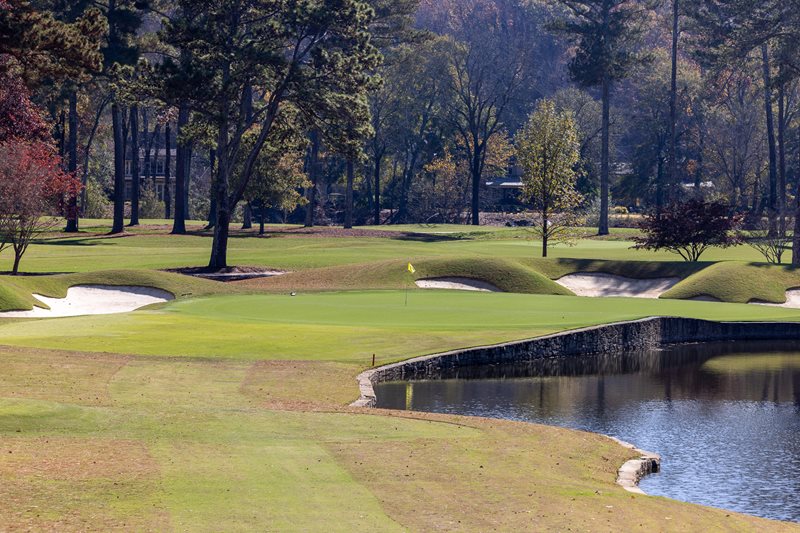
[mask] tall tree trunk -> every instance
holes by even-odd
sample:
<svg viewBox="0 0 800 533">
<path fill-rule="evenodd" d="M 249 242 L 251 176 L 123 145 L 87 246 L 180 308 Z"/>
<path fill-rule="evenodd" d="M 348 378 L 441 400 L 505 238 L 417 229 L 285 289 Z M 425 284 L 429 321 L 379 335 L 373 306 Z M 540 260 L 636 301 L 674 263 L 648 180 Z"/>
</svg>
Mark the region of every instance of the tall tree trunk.
<svg viewBox="0 0 800 533">
<path fill-rule="evenodd" d="M 143 162 L 144 170 L 143 172 L 145 185 L 149 186 L 153 184 L 152 158 L 152 146 L 155 135 L 155 131 L 152 135 L 149 130 L 149 114 L 147 108 L 143 108 L 141 113 L 142 125 L 142 130 L 144 134 L 144 139 Z"/>
<path fill-rule="evenodd" d="M 227 121 L 228 105 L 227 97 L 223 96 L 223 120 L 218 132 L 218 143 L 217 172 L 215 182 L 215 190 L 217 198 L 216 222 L 214 226 L 214 232 L 211 255 L 208 268 L 215 271 L 227 268 L 227 249 L 230 219 L 231 219 L 228 190 L 229 186 L 228 177 L 229 170 L 228 149 L 228 125 Z"/>
<path fill-rule="evenodd" d="M 168 221 L 171 217 L 171 209 L 172 197 L 170 188 L 171 184 L 171 174 L 172 154 L 171 150 L 172 146 L 171 124 L 168 120 L 165 125 L 164 139 L 165 151 L 164 178 L 164 193 L 165 217 Z"/>
<path fill-rule="evenodd" d="M 471 224 L 474 226 L 480 226 L 480 185 L 482 170 L 482 149 L 477 136 L 473 136 L 474 149 L 473 150 L 471 166 L 472 195 L 471 202 Z"/>
<path fill-rule="evenodd" d="M 98 108 L 93 125 L 86 143 L 83 155 L 82 184 L 83 188 L 81 192 L 80 213 L 85 214 L 86 210 L 89 164 L 91 149 L 103 112 L 107 105 L 109 97 L 106 97 Z"/>
<path fill-rule="evenodd" d="M 184 155 L 185 159 L 184 164 L 184 204 L 183 220 L 190 220 L 191 216 L 190 209 L 190 200 L 191 170 L 192 164 L 194 145 L 193 143 L 187 143 L 186 150 Z"/>
<path fill-rule="evenodd" d="M 602 88 L 602 120 L 601 167 L 600 186 L 601 202 L 598 235 L 609 235 L 609 224 L 608 220 L 609 212 L 610 163 L 610 88 L 611 83 L 608 74 L 603 77 Z"/>
<path fill-rule="evenodd" d="M 777 192 L 778 186 L 776 145 L 772 101 L 772 89 L 771 72 L 768 46 L 766 43 L 761 46 L 763 79 L 764 87 L 764 101 L 766 116 L 767 133 L 769 152 L 769 203 L 768 207 L 769 225 L 769 231 L 770 235 L 774 235 L 777 230 Z"/>
<path fill-rule="evenodd" d="M 159 149 L 161 133 L 161 125 L 157 125 L 154 130 L 149 143 L 146 154 L 148 161 L 148 172 L 150 179 L 150 185 L 153 190 L 157 192 L 157 184 L 158 162 L 160 158 L 159 153 Z M 163 192 L 162 196 L 161 200 L 163 200 Z"/>
<path fill-rule="evenodd" d="M 210 166 L 212 175 L 210 197 L 210 205 L 208 223 L 205 229 L 213 229 L 216 223 L 217 213 L 216 211 L 217 199 L 215 182 L 216 178 L 216 150 L 212 148 L 209 153 Z"/>
<path fill-rule="evenodd" d="M 698 118 L 698 147 L 697 166 L 694 179 L 694 190 L 696 196 L 699 197 L 703 194 L 701 189 L 705 171 L 705 161 L 704 157 L 705 149 L 706 132 L 705 127 L 705 117 L 704 112 L 702 109 Z"/>
<path fill-rule="evenodd" d="M 265 214 L 266 210 L 264 202 L 262 201 L 259 206 L 259 235 L 265 235 Z"/>
<path fill-rule="evenodd" d="M 248 84 L 244 86 L 243 95 L 243 103 L 245 107 L 245 120 L 248 125 L 252 124 L 253 120 L 253 90 L 252 85 Z M 248 230 L 252 229 L 252 203 L 248 200 L 243 207 L 243 221 L 242 230 Z"/>
<path fill-rule="evenodd" d="M 548 258 L 548 216 L 547 207 L 544 207 L 542 211 L 542 258 Z"/>
<path fill-rule="evenodd" d="M 800 176 L 798 176 L 795 192 L 795 198 L 794 213 L 795 217 L 793 237 L 792 266 L 795 267 L 800 267 Z M 798 151 L 798 171 L 800 171 L 800 151 Z M 800 129 L 798 129 L 798 143 L 800 146 Z"/>
<path fill-rule="evenodd" d="M 786 229 L 786 174 L 787 170 L 786 163 L 786 145 L 785 147 L 786 125 L 785 94 L 785 86 L 782 81 L 778 89 L 778 188 L 778 206 L 780 217 L 780 234 L 784 236 Z"/>
<path fill-rule="evenodd" d="M 247 230 L 252 229 L 252 203 L 248 201 L 245 204 L 243 210 L 243 221 L 242 230 Z"/>
<path fill-rule="evenodd" d="M 124 232 L 125 183 L 125 154 L 122 112 L 118 103 L 114 102 L 112 105 L 112 121 L 114 148 L 114 206 L 113 223 L 111 233 L 115 234 Z"/>
<path fill-rule="evenodd" d="M 314 213 L 316 206 L 316 191 L 318 182 L 319 164 L 320 136 L 318 131 L 313 131 L 310 133 L 311 143 L 308 168 L 311 179 L 311 186 L 306 189 L 306 197 L 307 203 L 306 208 L 305 227 L 314 227 Z"/>
<path fill-rule="evenodd" d="M 671 196 L 672 188 L 678 184 L 677 145 L 677 103 L 678 98 L 677 85 L 678 59 L 679 29 L 679 0 L 673 0 L 673 15 L 671 69 L 670 110 L 670 133 L 669 156 L 669 183 L 667 189 L 667 197 Z"/>
<path fill-rule="evenodd" d="M 346 166 L 346 181 L 345 204 L 344 228 L 349 229 L 353 227 L 353 197 L 354 175 L 354 163 L 352 158 L 348 158 Z"/>
<path fill-rule="evenodd" d="M 69 124 L 68 159 L 68 172 L 74 175 L 77 173 L 78 131 L 77 94 L 77 89 L 73 88 L 70 92 L 69 97 L 69 116 L 68 120 Z M 66 214 L 67 224 L 64 232 L 71 233 L 75 233 L 79 231 L 79 221 L 78 200 L 77 192 L 69 196 L 67 203 Z"/>
<path fill-rule="evenodd" d="M 57 135 L 59 154 L 63 159 L 66 154 L 66 112 L 62 109 L 59 115 L 57 131 Z"/>
<path fill-rule="evenodd" d="M 175 188 L 175 204 L 172 234 L 186 234 L 185 221 L 185 203 L 186 169 L 188 145 L 182 137 L 182 135 L 189 121 L 189 110 L 186 104 L 179 105 L 178 123 L 176 135 L 178 139 L 176 155 Z"/>
<path fill-rule="evenodd" d="M 374 203 L 373 207 L 374 211 L 374 225 L 378 226 L 381 225 L 381 178 L 383 154 L 382 152 L 376 154 L 374 158 L 374 172 L 373 176 L 374 184 Z"/>
<path fill-rule="evenodd" d="M 141 183 L 140 154 L 139 131 L 139 109 L 137 105 L 130 108 L 130 114 L 129 125 L 131 133 L 131 217 L 129 226 L 139 226 L 140 191 Z"/>
</svg>

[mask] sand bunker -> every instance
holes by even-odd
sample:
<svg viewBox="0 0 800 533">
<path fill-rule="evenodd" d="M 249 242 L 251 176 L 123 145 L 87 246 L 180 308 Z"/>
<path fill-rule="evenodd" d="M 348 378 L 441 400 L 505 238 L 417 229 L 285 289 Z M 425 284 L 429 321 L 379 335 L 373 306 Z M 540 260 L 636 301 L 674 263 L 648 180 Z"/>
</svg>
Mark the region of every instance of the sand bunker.
<svg viewBox="0 0 800 533">
<path fill-rule="evenodd" d="M 794 289 L 786 291 L 786 302 L 782 304 L 777 304 L 757 301 L 749 302 L 756 305 L 760 305 L 776 307 L 796 309 L 800 309 L 800 289 Z"/>
<path fill-rule="evenodd" d="M 62 299 L 48 297 L 34 294 L 35 298 L 50 307 L 50 309 L 35 307 L 30 311 L 16 311 L 0 313 L 0 318 L 44 318 L 123 313 L 132 311 L 148 305 L 173 300 L 174 296 L 168 292 L 153 288 L 122 286 L 98 286 L 78 286 L 68 289 L 67 297 Z"/>
<path fill-rule="evenodd" d="M 417 286 L 424 289 L 442 289 L 487 292 L 502 292 L 499 288 L 487 282 L 467 278 L 451 277 L 444 277 L 440 278 L 433 278 L 415 281 Z"/>
<path fill-rule="evenodd" d="M 679 282 L 680 278 L 633 279 L 613 275 L 598 273 L 581 273 L 568 275 L 555 281 L 580 296 L 589 297 L 623 297 L 656 299 Z"/>
</svg>

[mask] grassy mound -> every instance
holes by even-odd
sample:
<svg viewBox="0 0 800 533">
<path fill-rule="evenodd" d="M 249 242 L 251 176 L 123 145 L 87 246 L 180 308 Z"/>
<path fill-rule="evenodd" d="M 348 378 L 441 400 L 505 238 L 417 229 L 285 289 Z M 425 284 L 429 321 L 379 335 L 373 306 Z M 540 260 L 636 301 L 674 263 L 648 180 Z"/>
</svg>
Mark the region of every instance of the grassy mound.
<svg viewBox="0 0 800 533">
<path fill-rule="evenodd" d="M 532 258 L 521 260 L 524 264 L 538 271 L 552 279 L 558 279 L 569 274 L 582 273 L 601 273 L 620 276 L 635 279 L 648 279 L 674 277 L 684 278 L 701 271 L 714 263 L 692 263 L 681 261 L 630 261 L 560 258 L 562 259 L 550 259 Z"/>
<path fill-rule="evenodd" d="M 407 261 L 394 260 L 356 265 L 350 265 L 313 269 L 293 273 L 278 277 L 237 282 L 243 288 L 272 292 L 298 291 L 373 290 L 416 288 L 413 282 L 422 279 L 445 277 L 467 278 L 490 283 L 504 292 L 532 294 L 573 295 L 570 291 L 554 282 L 535 270 L 510 259 L 474 258 L 441 258 L 412 260 L 417 273 L 411 275 L 407 269 Z"/>
<path fill-rule="evenodd" d="M 747 303 L 753 301 L 760 301 L 780 304 L 786 301 L 785 292 L 790 289 L 800 287 L 800 270 L 785 266 L 754 263 L 722 262 L 713 265 L 687 278 L 665 293 L 661 298 L 678 299 L 688 299 L 703 296 L 709 296 L 725 302 L 738 303 Z"/>
<path fill-rule="evenodd" d="M 172 294 L 177 298 L 182 298 L 232 292 L 236 289 L 217 282 L 176 274 L 157 271 L 135 270 L 115 270 L 108 271 L 40 276 L 0 276 L 0 311 L 31 310 L 34 305 L 42 305 L 31 295 L 34 293 L 53 298 L 65 298 L 70 287 L 81 285 L 95 285 L 149 287 L 163 290 Z"/>
</svg>

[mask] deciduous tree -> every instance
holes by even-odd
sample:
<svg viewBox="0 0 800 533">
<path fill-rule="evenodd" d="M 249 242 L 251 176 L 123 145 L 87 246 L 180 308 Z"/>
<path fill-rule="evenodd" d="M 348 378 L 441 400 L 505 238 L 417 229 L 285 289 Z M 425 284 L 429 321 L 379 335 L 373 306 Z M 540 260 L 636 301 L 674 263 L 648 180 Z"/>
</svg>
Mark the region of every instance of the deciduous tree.
<svg viewBox="0 0 800 533">
<path fill-rule="evenodd" d="M 296 108 L 304 124 L 321 130 L 330 144 L 360 143 L 365 136 L 360 134 L 353 140 L 349 139 L 355 128 L 370 128 L 366 92 L 371 86 L 369 73 L 377 66 L 378 56 L 369 41 L 368 27 L 373 13 L 365 2 L 358 0 L 322 1 L 290 0 L 179 0 L 179 14 L 168 22 L 161 38 L 181 53 L 177 59 L 167 59 L 151 81 L 161 84 L 160 97 L 173 105 L 180 102 L 187 106 L 216 133 L 216 173 L 214 181 L 216 217 L 209 269 L 227 268 L 228 231 L 233 210 L 250 184 L 261 152 L 274 133 L 276 121 L 287 104 Z M 258 131 L 254 142 L 246 152 L 242 142 L 245 133 L 252 128 Z M 244 157 L 241 173 L 234 173 L 239 157 Z"/>
<path fill-rule="evenodd" d="M 60 158 L 56 156 L 52 148 L 43 142 L 30 142 L 14 139 L 0 143 L 0 251 L 6 247 L 11 247 L 14 253 L 13 274 L 18 274 L 20 262 L 32 240 L 41 233 L 57 226 L 58 220 L 53 217 L 61 214 L 66 198 L 77 194 L 80 188 L 80 181 L 72 174 L 67 174 L 62 170 Z"/>
<path fill-rule="evenodd" d="M 729 206 L 719 202 L 709 202 L 699 199 L 691 199 L 685 202 L 674 202 L 659 212 L 654 212 L 645 216 L 641 224 L 643 236 L 635 239 L 636 243 L 635 248 L 650 250 L 663 250 L 680 255 L 686 261 L 696 262 L 706 250 L 712 247 L 727 248 L 741 243 L 741 236 L 736 232 L 741 222 L 741 216 L 731 215 Z"/>
<path fill-rule="evenodd" d="M 542 241 L 542 256 L 547 257 L 549 243 L 571 242 L 573 236 L 571 231 L 579 220 L 577 212 L 583 198 L 576 190 L 577 172 L 580 156 L 577 127 L 572 113 L 567 111 L 557 111 L 554 103 L 549 100 L 542 100 L 526 125 L 516 136 L 517 160 L 522 170 L 523 194 L 537 216 L 535 230 Z"/>
</svg>

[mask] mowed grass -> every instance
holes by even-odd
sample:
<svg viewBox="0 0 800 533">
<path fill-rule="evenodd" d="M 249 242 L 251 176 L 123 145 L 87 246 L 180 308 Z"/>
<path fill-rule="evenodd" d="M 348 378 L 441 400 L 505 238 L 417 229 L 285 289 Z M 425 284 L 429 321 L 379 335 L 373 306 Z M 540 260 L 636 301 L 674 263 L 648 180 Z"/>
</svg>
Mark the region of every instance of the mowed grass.
<svg viewBox="0 0 800 533">
<path fill-rule="evenodd" d="M 275 294 L 238 294 L 268 290 L 256 284 L 223 285 L 154 272 L 95 272 L 99 269 L 163 268 L 205 264 L 211 239 L 202 236 L 168 237 L 151 227 L 131 236 L 109 239 L 84 235 L 35 245 L 23 263 L 26 269 L 42 272 L 80 272 L 57 278 L 2 278 L 0 289 L 60 295 L 72 284 L 107 282 L 173 283 L 172 292 L 183 296 L 235 292 L 231 294 L 186 299 L 124 315 L 0 321 L 0 489 L 0 530 L 267 531 L 471 531 L 626 530 L 659 531 L 790 531 L 798 527 L 662 499 L 631 495 L 614 484 L 617 469 L 631 454 L 602 436 L 528 424 L 449 416 L 357 410 L 346 407 L 358 394 L 354 378 L 375 356 L 378 364 L 427 353 L 530 337 L 572 328 L 660 314 L 722 320 L 800 320 L 800 310 L 669 300 L 587 299 L 570 296 L 389 290 L 308 293 L 317 290 L 411 287 L 413 279 L 405 270 L 406 261 L 415 261 L 420 276 L 491 277 L 525 293 L 554 287 L 548 279 L 579 270 L 657 277 L 678 272 L 688 280 L 703 268 L 683 265 L 667 254 L 628 251 L 629 242 L 586 239 L 575 248 L 556 248 L 553 261 L 536 260 L 537 246 L 511 232 L 494 235 L 436 239 L 239 237 L 232 239 L 231 262 L 304 271 L 272 281 Z M 726 259 L 757 260 L 747 248 L 724 251 Z"/>
<path fill-rule="evenodd" d="M 443 350 L 495 343 L 597 324 L 655 316 L 679 316 L 719 320 L 800 320 L 800 310 L 743 305 L 661 300 L 605 299 L 496 293 L 480 294 L 451 291 L 372 291 L 362 292 L 300 294 L 296 296 L 279 295 L 219 296 L 172 302 L 156 310 L 145 310 L 129 314 L 40 320 L 11 321 L 0 325 L 2 344 L 46 348 L 68 347 L 77 351 L 149 355 L 254 360 L 301 360 L 336 361 L 365 366 L 376 353 L 378 362 L 392 361 Z"/>
<path fill-rule="evenodd" d="M 652 531 L 791 531 L 793 526 L 662 499 L 631 495 L 614 484 L 618 467 L 630 453 L 604 437 L 549 427 L 487 419 L 346 409 L 342 403 L 353 397 L 355 388 L 346 365 L 319 362 L 206 360 L 106 355 L 0 347 L 0 363 L 14 371 L 0 376 L 0 529 L 79 531 L 251 531 L 400 531 L 445 530 L 452 531 L 629 530 Z"/>
<path fill-rule="evenodd" d="M 430 240 L 404 237 L 388 238 L 310 237 L 277 235 L 266 239 L 252 235 L 235 237 L 230 240 L 229 263 L 237 265 L 249 265 L 296 271 L 305 269 L 391 260 L 408 260 L 414 258 L 457 257 L 477 257 L 533 260 L 541 257 L 538 242 L 520 238 L 481 239 L 477 238 L 451 238 L 445 235 L 432 236 Z M 130 235 L 119 237 L 93 236 L 67 237 L 42 241 L 31 246 L 22 263 L 22 271 L 40 273 L 132 269 L 159 269 L 207 265 L 210 253 L 211 237 L 202 235 L 172 236 L 161 234 Z M 566 259 L 675 262 L 679 257 L 668 253 L 631 250 L 632 241 L 622 240 L 582 239 L 574 247 L 562 246 L 553 247 L 550 254 L 553 259 Z M 726 250 L 710 250 L 702 259 L 711 262 L 727 260 L 761 262 L 764 258 L 750 247 L 742 246 Z M 11 254 L 0 255 L 0 270 L 11 270 Z"/>
</svg>

